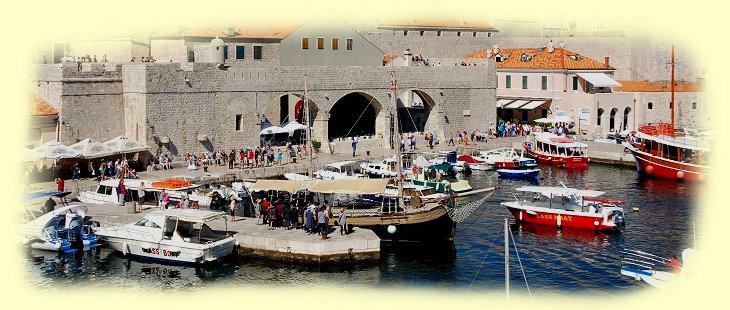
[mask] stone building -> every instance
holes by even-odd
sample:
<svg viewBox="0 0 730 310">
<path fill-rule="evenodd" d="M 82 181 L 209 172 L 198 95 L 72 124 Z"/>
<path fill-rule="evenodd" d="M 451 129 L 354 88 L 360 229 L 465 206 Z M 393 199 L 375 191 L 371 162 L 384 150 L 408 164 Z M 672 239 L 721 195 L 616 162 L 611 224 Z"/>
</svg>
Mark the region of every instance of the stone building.
<svg viewBox="0 0 730 310">
<path fill-rule="evenodd" d="M 658 82 L 619 80 L 622 85 L 614 88 L 615 92 L 630 95 L 632 105 L 631 107 L 635 112 L 635 120 L 631 120 L 638 126 L 649 123 L 670 122 L 671 114 L 670 108 L 671 96 L 670 82 Z M 702 87 L 697 83 L 675 82 L 675 128 L 686 128 L 702 130 L 712 129 L 712 117 L 708 113 L 708 104 L 704 99 L 704 93 Z M 612 110 L 604 111 L 610 120 L 611 114 L 620 113 L 620 111 Z"/>
</svg>

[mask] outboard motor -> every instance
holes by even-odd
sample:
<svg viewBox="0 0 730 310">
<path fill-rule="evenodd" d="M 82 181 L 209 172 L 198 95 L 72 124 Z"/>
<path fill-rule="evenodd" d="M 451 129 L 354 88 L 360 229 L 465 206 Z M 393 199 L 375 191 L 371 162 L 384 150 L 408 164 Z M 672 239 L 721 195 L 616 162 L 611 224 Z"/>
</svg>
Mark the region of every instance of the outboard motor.
<svg viewBox="0 0 730 310">
<path fill-rule="evenodd" d="M 625 219 L 623 213 L 623 212 L 617 210 L 612 212 L 612 217 L 614 221 L 614 222 L 618 228 L 622 228 L 625 227 Z"/>
<path fill-rule="evenodd" d="M 71 244 L 72 248 L 83 248 L 83 234 L 82 236 L 83 224 L 81 218 L 75 217 L 70 220 L 68 227 L 68 240 Z"/>
</svg>

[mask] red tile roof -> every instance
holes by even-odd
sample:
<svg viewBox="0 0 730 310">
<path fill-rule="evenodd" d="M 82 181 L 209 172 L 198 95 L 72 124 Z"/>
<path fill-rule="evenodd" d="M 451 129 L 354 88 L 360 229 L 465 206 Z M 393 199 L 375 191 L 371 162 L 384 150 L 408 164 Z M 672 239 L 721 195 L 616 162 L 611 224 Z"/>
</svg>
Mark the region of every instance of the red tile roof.
<svg viewBox="0 0 730 310">
<path fill-rule="evenodd" d="M 58 112 L 48 104 L 36 96 L 32 94 L 31 105 L 31 116 L 43 116 L 58 115 Z"/>
<path fill-rule="evenodd" d="M 616 92 L 670 92 L 670 83 L 666 82 L 655 82 L 631 80 L 621 80 L 617 81 L 623 85 L 612 89 Z M 675 92 L 701 92 L 703 91 L 700 85 L 696 83 L 679 83 L 675 82 Z"/>
<path fill-rule="evenodd" d="M 510 49 L 500 49 L 498 54 L 502 56 L 502 61 L 496 63 L 496 69 L 554 69 L 577 70 L 615 70 L 615 68 L 609 65 L 608 67 L 603 63 L 563 48 L 555 48 L 551 54 L 547 48 L 512 48 Z M 488 49 L 468 54 L 466 58 L 487 58 Z M 523 54 L 533 58 L 526 61 L 521 60 Z M 489 59 L 494 59 L 496 55 L 492 54 Z"/>
<path fill-rule="evenodd" d="M 224 38 L 228 37 L 226 34 L 226 27 L 179 27 L 169 26 L 157 31 L 150 36 L 154 38 L 167 37 L 192 37 L 215 38 L 215 37 Z M 275 27 L 258 28 L 250 27 L 234 26 L 233 38 L 266 39 L 283 39 L 300 26 L 299 24 L 293 25 L 287 26 L 280 25 Z"/>
</svg>

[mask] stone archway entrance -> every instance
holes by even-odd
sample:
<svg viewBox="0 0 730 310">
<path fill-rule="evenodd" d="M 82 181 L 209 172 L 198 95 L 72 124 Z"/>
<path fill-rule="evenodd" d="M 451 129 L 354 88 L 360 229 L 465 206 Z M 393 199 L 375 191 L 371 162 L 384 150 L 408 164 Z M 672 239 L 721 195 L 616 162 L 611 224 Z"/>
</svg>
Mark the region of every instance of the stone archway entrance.
<svg viewBox="0 0 730 310">
<path fill-rule="evenodd" d="M 375 136 L 377 124 L 377 120 L 382 117 L 380 114 L 382 107 L 380 103 L 374 98 L 368 94 L 360 92 L 356 92 L 347 94 L 335 102 L 329 112 L 328 129 L 328 136 L 329 140 L 363 136 Z"/>
<path fill-rule="evenodd" d="M 420 90 L 406 90 L 398 95 L 399 128 L 402 133 L 419 132 L 433 132 L 439 130 L 438 121 L 435 117 L 431 117 L 431 113 L 434 109 L 435 103 L 431 97 L 426 93 Z"/>
<path fill-rule="evenodd" d="M 303 95 L 296 93 L 290 93 L 279 96 L 267 104 L 266 109 L 262 114 L 261 123 L 261 129 L 270 125 L 283 127 L 291 121 L 295 121 L 301 124 L 306 123 Z M 282 133 L 270 136 L 262 137 L 262 143 L 270 143 L 274 144 L 283 143 L 289 141 L 296 144 L 303 143 L 306 136 L 305 132 L 299 130 L 290 135 Z M 312 100 L 308 100 L 310 113 L 309 126 L 313 127 L 313 131 L 317 129 L 315 120 L 319 114 L 319 108 Z"/>
</svg>

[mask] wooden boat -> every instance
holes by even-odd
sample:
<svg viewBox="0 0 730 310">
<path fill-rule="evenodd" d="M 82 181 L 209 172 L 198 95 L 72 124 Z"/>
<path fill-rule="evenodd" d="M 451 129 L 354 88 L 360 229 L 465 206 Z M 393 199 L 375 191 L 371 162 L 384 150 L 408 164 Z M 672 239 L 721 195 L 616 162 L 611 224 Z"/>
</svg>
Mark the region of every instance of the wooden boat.
<svg viewBox="0 0 730 310">
<path fill-rule="evenodd" d="M 534 158 L 537 162 L 569 168 L 587 168 L 589 161 L 587 154 L 588 145 L 577 142 L 570 138 L 560 136 L 547 132 L 534 133 L 533 141 L 524 143 L 523 146 L 530 157 Z"/>
<path fill-rule="evenodd" d="M 603 199 L 593 199 L 604 194 L 603 192 L 590 190 L 581 190 L 563 187 L 547 187 L 529 186 L 517 188 L 516 191 L 533 195 L 512 201 L 502 203 L 518 221 L 560 227 L 595 230 L 600 231 L 618 231 L 624 227 L 624 215 L 621 202 Z"/>
</svg>

